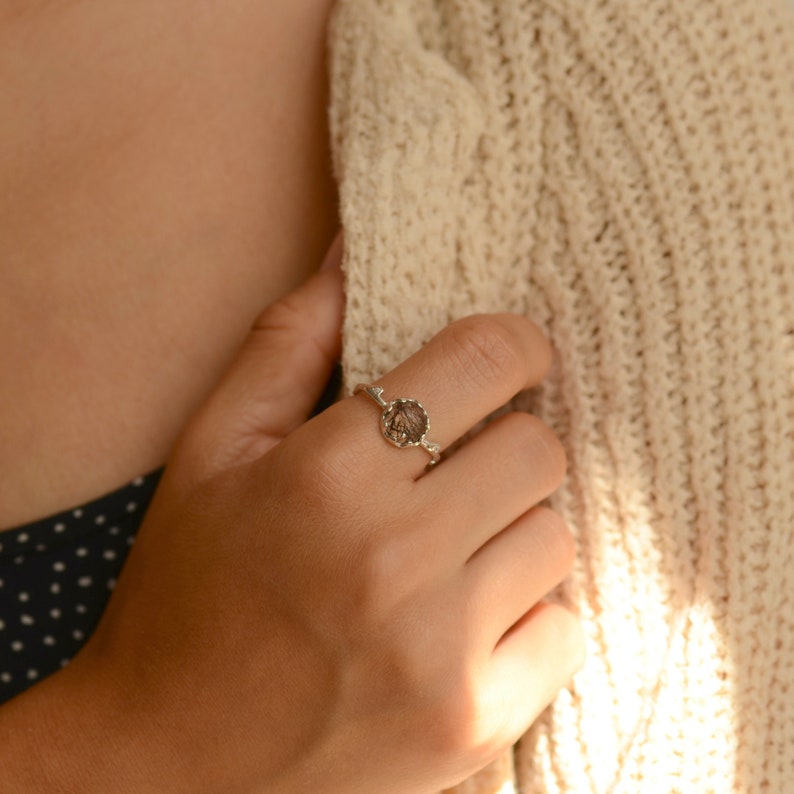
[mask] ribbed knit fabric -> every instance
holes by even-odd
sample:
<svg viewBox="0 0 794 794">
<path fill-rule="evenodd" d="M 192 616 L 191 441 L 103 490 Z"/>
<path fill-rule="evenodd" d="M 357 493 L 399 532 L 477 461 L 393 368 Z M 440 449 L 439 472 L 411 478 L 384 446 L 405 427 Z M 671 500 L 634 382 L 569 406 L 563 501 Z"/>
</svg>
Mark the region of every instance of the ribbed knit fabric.
<svg viewBox="0 0 794 794">
<path fill-rule="evenodd" d="M 454 790 L 460 794 L 740 792 L 794 793 L 794 16 L 787 0 L 339 0 L 331 23 L 332 145 L 341 198 L 348 299 L 343 354 L 346 388 L 381 376 L 454 318 L 480 311 L 522 312 L 544 327 L 556 349 L 555 365 L 543 385 L 513 407 L 534 411 L 560 435 L 570 456 L 567 481 L 549 502 L 566 517 L 580 544 L 575 572 L 556 596 L 580 611 L 590 647 L 585 667 L 511 752 Z"/>
</svg>

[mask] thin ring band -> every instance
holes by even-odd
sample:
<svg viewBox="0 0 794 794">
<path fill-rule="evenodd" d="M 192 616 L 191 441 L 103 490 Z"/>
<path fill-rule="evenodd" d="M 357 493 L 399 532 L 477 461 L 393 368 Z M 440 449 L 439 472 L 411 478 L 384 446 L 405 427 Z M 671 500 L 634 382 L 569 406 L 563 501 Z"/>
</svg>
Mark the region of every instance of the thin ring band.
<svg viewBox="0 0 794 794">
<path fill-rule="evenodd" d="M 358 384 L 354 390 L 354 394 L 361 392 L 365 393 L 383 409 L 380 417 L 382 436 L 396 447 L 422 446 L 432 457 L 427 466 L 432 466 L 440 461 L 440 446 L 426 439 L 430 426 L 430 421 L 426 410 L 417 400 L 400 398 L 387 402 L 382 398 L 383 387 L 372 384 Z"/>
</svg>

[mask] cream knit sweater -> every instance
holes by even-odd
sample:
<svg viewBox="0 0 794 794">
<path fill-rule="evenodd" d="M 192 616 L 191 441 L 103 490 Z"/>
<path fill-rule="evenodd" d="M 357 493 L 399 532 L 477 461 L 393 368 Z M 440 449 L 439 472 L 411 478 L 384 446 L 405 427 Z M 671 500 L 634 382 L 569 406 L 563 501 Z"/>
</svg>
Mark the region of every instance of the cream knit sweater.
<svg viewBox="0 0 794 794">
<path fill-rule="evenodd" d="M 549 502 L 566 517 L 579 542 L 579 563 L 557 597 L 580 611 L 590 646 L 586 666 L 512 751 L 453 791 L 466 794 L 738 792 L 794 793 L 794 15 L 787 0 L 339 0 L 331 23 L 332 143 L 346 237 L 347 310 L 343 359 L 346 387 L 381 376 L 455 317 L 482 311 L 516 311 L 535 319 L 550 336 L 558 353 L 549 379 L 518 406 L 543 418 L 563 439 L 571 461 L 567 481 Z"/>
</svg>

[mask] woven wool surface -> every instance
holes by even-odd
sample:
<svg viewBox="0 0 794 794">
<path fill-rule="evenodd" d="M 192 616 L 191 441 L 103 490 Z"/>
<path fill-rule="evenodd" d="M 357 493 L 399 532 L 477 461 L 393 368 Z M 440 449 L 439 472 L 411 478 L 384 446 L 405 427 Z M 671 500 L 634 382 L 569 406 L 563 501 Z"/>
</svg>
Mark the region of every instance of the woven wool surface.
<svg viewBox="0 0 794 794">
<path fill-rule="evenodd" d="M 346 388 L 378 378 L 454 318 L 484 310 L 525 313 L 544 329 L 555 347 L 555 363 L 543 385 L 510 406 L 537 414 L 561 436 L 569 457 L 568 479 L 549 501 L 574 531 L 580 551 L 575 570 L 553 597 L 579 610 L 587 636 L 588 658 L 584 667 L 511 751 L 453 790 L 459 794 L 739 792 L 794 792 L 794 259 L 794 13 L 786 0 L 339 0 L 330 25 L 332 145 L 344 228 L 347 295 L 343 356 Z"/>
</svg>

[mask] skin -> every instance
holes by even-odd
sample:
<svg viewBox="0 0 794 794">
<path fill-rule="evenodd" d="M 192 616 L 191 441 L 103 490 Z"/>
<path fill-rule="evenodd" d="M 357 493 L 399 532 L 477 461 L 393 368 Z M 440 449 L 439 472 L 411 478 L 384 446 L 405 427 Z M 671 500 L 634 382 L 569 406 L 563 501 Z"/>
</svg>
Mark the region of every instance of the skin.
<svg viewBox="0 0 794 794">
<path fill-rule="evenodd" d="M 89 500 L 163 464 L 180 428 L 216 383 L 262 307 L 296 287 L 317 267 L 339 226 L 326 129 L 325 27 L 331 0 L 232 1 L 221 6 L 209 0 L 143 0 L 139 2 L 80 0 L 22 3 L 0 0 L 0 253 L 0 372 L 14 374 L 0 381 L 0 528 L 15 526 Z"/>
<path fill-rule="evenodd" d="M 583 660 L 580 626 L 568 611 L 541 600 L 571 569 L 575 544 L 562 518 L 537 504 L 557 488 L 565 473 L 565 451 L 547 425 L 525 413 L 506 414 L 426 474 L 424 450 L 393 448 L 375 432 L 373 405 L 362 396 L 348 397 L 306 422 L 340 347 L 341 273 L 330 269 L 264 312 L 228 374 L 181 434 L 99 628 L 71 664 L 0 708 L 0 767 L 13 789 L 35 792 L 218 792 L 365 794 L 435 794 L 481 769 L 517 740 Z M 380 381 L 388 394 L 421 392 L 435 422 L 434 438 L 444 448 L 516 392 L 536 384 L 550 365 L 550 348 L 537 327 L 521 315 L 478 315 L 453 323 Z M 389 473 L 389 489 L 372 488 L 372 471 Z"/>
<path fill-rule="evenodd" d="M 561 516 L 539 505 L 565 477 L 565 451 L 548 426 L 527 414 L 506 414 L 427 474 L 425 451 L 390 447 L 375 430 L 376 409 L 364 396 L 346 398 L 307 422 L 340 351 L 344 296 L 339 268 L 312 275 L 336 230 L 335 199 L 324 142 L 322 57 L 307 57 L 323 30 L 316 2 L 234 3 L 219 14 L 211 3 L 145 3 L 131 10 L 120 3 L 60 2 L 0 5 L 0 117 L 10 120 L 1 145 L 3 282 L 0 292 L 0 367 L 15 374 L 0 391 L 0 524 L 8 526 L 92 497 L 168 459 L 168 466 L 98 628 L 72 663 L 0 708 L 0 769 L 5 787 L 25 792 L 201 792 L 434 794 L 476 772 L 517 740 L 582 662 L 582 631 L 569 611 L 542 601 L 571 569 L 575 544 Z M 551 347 L 538 328 L 525 317 L 501 313 L 456 321 L 379 382 L 387 395 L 421 393 L 442 449 L 522 389 L 537 385 L 550 367 Z M 372 472 L 389 472 L 389 489 L 372 488 Z"/>
</svg>

